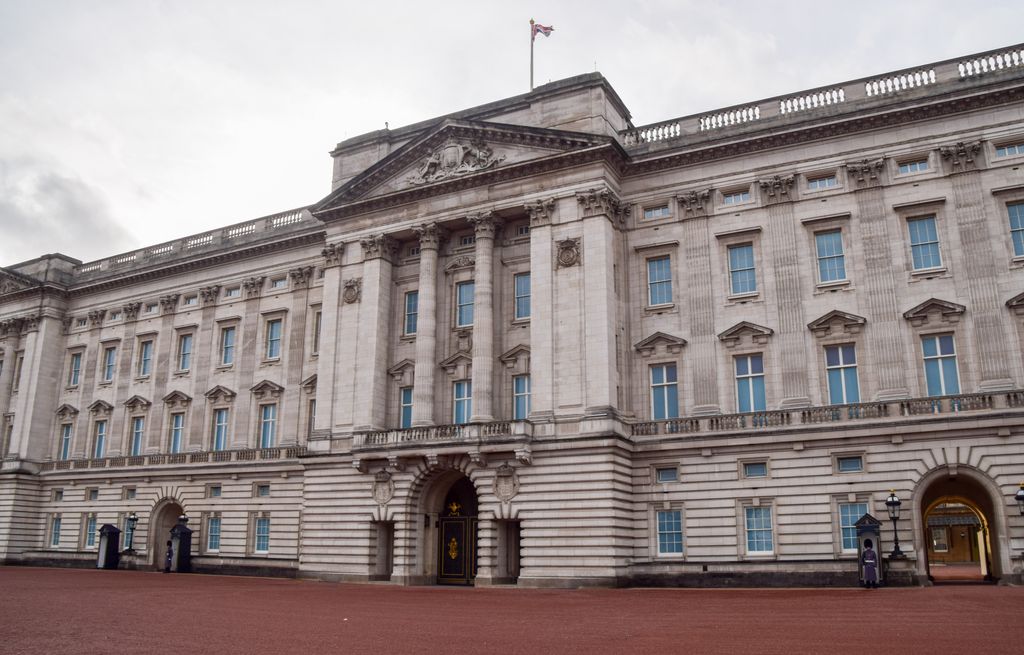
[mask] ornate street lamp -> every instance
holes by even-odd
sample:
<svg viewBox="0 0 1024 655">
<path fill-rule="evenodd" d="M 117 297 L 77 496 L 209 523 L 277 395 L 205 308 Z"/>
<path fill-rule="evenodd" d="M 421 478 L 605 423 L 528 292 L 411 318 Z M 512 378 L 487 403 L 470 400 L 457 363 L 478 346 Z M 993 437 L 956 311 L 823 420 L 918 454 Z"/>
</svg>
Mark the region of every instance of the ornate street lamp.
<svg viewBox="0 0 1024 655">
<path fill-rule="evenodd" d="M 134 536 L 135 528 L 139 519 L 136 513 L 132 511 L 127 518 L 127 526 L 128 530 L 127 539 L 127 544 L 125 550 L 126 553 L 134 553 L 132 545 Z"/>
<path fill-rule="evenodd" d="M 1024 513 L 1024 482 L 1021 482 L 1019 488 L 1014 497 L 1018 505 L 1019 510 L 1022 516 Z"/>
<path fill-rule="evenodd" d="M 890 556 L 891 559 L 902 558 L 905 557 L 900 548 L 896 524 L 899 518 L 902 502 L 896 494 L 893 488 L 885 502 L 889 516 L 893 524 L 894 538 L 894 547 Z"/>
</svg>

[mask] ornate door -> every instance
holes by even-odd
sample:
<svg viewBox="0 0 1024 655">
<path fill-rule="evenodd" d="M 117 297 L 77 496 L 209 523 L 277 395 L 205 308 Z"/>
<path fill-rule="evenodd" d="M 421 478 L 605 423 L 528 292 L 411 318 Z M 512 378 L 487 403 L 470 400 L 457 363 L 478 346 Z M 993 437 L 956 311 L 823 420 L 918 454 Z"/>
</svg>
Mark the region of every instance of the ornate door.
<svg viewBox="0 0 1024 655">
<path fill-rule="evenodd" d="M 439 520 L 439 545 L 438 582 L 442 584 L 472 584 L 476 571 L 476 544 L 477 526 L 475 490 L 467 478 L 453 484 L 446 498 L 444 510 Z"/>
</svg>

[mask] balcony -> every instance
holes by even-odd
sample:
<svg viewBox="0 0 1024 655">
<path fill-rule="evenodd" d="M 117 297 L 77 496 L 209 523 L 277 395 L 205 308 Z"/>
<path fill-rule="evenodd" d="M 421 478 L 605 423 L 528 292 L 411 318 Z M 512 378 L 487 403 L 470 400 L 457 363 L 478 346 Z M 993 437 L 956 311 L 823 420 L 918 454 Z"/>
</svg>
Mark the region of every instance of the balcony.
<svg viewBox="0 0 1024 655">
<path fill-rule="evenodd" d="M 274 461 L 295 459 L 306 454 L 306 446 L 285 446 L 276 448 L 206 451 L 169 454 L 157 454 L 134 456 L 117 456 L 105 458 L 50 461 L 40 463 L 40 472 L 88 469 L 128 469 L 159 466 L 217 464 L 265 461 Z"/>
<path fill-rule="evenodd" d="M 352 451 L 354 458 L 353 463 L 356 468 L 364 471 L 366 460 L 387 459 L 391 468 L 401 468 L 400 457 L 425 457 L 429 463 L 434 463 L 437 457 L 443 455 L 468 455 L 475 462 L 484 463 L 487 453 L 502 452 L 513 452 L 516 459 L 524 463 L 529 463 L 531 456 L 529 443 L 532 439 L 532 425 L 525 421 L 500 421 L 488 423 L 455 425 L 442 425 L 400 429 L 360 432 L 353 435 Z"/>
</svg>

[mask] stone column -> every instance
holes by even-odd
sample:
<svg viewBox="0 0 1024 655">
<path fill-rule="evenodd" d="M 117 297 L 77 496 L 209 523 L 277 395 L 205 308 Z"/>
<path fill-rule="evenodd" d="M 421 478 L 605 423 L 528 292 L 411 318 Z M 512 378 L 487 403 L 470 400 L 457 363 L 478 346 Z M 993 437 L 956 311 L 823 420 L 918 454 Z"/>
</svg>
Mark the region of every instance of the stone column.
<svg viewBox="0 0 1024 655">
<path fill-rule="evenodd" d="M 153 424 L 147 431 L 147 439 L 146 454 L 163 453 L 169 451 L 168 428 L 169 413 L 163 399 L 167 392 L 168 383 L 173 377 L 176 367 L 175 356 L 177 345 L 177 335 L 174 329 L 174 316 L 178 304 L 179 294 L 167 294 L 159 299 L 161 310 L 159 335 L 155 340 L 151 375 L 152 387 L 154 396 L 152 408 Z"/>
<path fill-rule="evenodd" d="M 215 335 L 213 331 L 216 327 L 215 312 L 220 290 L 219 284 L 200 288 L 200 300 L 202 304 L 199 325 L 194 336 L 191 368 L 193 399 L 189 428 L 183 448 L 191 452 L 211 449 L 209 434 L 211 429 L 208 402 L 204 395 L 207 390 L 211 372 L 215 365 L 211 358 L 211 354 L 216 358 L 219 353 L 219 344 L 214 345 L 215 340 L 219 338 L 219 333 Z"/>
<path fill-rule="evenodd" d="M 434 401 L 435 373 L 437 364 L 436 351 L 436 323 L 438 250 L 444 237 L 444 231 L 434 222 L 414 228 L 420 240 L 420 259 L 417 328 L 415 350 L 416 364 L 414 372 L 413 407 L 413 426 L 427 426 L 434 425 Z"/>
<path fill-rule="evenodd" d="M 358 431 L 382 429 L 386 427 L 386 407 L 388 376 L 387 372 L 391 322 L 392 263 L 397 247 L 393 239 L 384 233 L 361 239 L 364 256 L 360 288 L 356 291 L 359 295 L 358 345 L 355 376 L 358 383 L 355 390 L 354 429 Z"/>
<path fill-rule="evenodd" d="M 3 363 L 0 372 L 0 446 L 4 445 L 3 440 L 6 436 L 7 425 L 6 414 L 11 413 L 11 421 L 15 418 L 11 404 L 11 397 L 21 326 L 20 321 L 13 319 L 0 321 L 0 359 Z M 7 443 L 7 450 L 0 452 L 0 457 L 16 457 L 16 454 Z"/>
<path fill-rule="evenodd" d="M 238 369 L 237 377 L 239 388 L 232 407 L 232 418 L 234 425 L 231 434 L 231 449 L 251 448 L 258 444 L 258 439 L 250 433 L 254 409 L 253 397 L 248 388 L 260 381 L 253 378 L 257 362 L 262 360 L 265 354 L 263 346 L 257 340 L 261 318 L 259 309 L 264 280 L 264 276 L 254 276 L 243 280 L 242 285 L 245 300 L 242 306 L 242 322 L 236 340 L 236 361 Z M 158 398 L 153 398 L 155 407 Z"/>
<path fill-rule="evenodd" d="M 556 203 L 554 198 L 530 202 L 523 207 L 530 217 L 530 269 L 531 277 L 530 362 L 531 408 L 529 419 L 535 422 L 548 422 L 553 420 L 554 411 L 553 399 L 554 353 L 553 316 L 554 270 L 552 232 L 551 222 Z"/>
<path fill-rule="evenodd" d="M 55 435 L 53 431 L 53 414 L 63 388 L 61 375 L 65 350 L 62 346 L 63 338 L 63 327 L 60 319 L 44 309 L 43 313 L 23 317 L 20 344 L 23 349 L 23 362 L 18 395 L 13 408 L 15 415 L 14 428 L 9 449 L 9 459 L 19 459 L 40 460 L 53 451 Z M 75 427 L 75 441 L 88 437 L 81 434 L 82 426 L 80 420 Z"/>
<path fill-rule="evenodd" d="M 713 277 L 711 261 L 711 247 L 714 240 L 710 233 L 710 217 L 709 212 L 711 189 L 700 191 L 693 191 L 679 197 L 683 262 L 680 278 L 685 281 L 685 288 L 680 290 L 681 305 L 685 301 L 689 328 L 690 384 L 694 398 L 693 415 L 717 414 L 721 412 L 718 385 L 713 382 L 718 380 L 718 352 L 715 325 L 715 311 L 716 299 L 713 293 Z"/>
<path fill-rule="evenodd" d="M 472 355 L 472 409 L 471 422 L 488 422 L 493 420 L 494 335 L 493 276 L 493 259 L 495 231 L 501 224 L 491 211 L 467 217 L 475 229 L 474 317 Z"/>
<path fill-rule="evenodd" d="M 320 437 L 329 434 L 338 421 L 337 410 L 338 403 L 336 378 L 339 320 L 341 308 L 341 267 L 345 245 L 342 241 L 326 244 L 322 252 L 324 259 L 324 281 L 323 286 L 320 346 L 317 362 L 317 411 L 313 437 Z"/>
<path fill-rule="evenodd" d="M 304 410 L 303 404 L 307 402 L 306 395 L 301 387 L 306 353 L 306 338 L 310 332 L 308 328 L 308 319 L 312 315 L 309 311 L 309 287 L 313 276 L 314 266 L 306 265 L 290 269 L 289 274 L 291 286 L 289 319 L 290 327 L 288 335 L 286 358 L 284 362 L 286 379 L 282 380 L 285 387 L 279 425 L 279 445 L 284 446 L 297 445 L 300 441 L 300 434 L 304 434 L 305 427 L 301 422 Z"/>
<path fill-rule="evenodd" d="M 119 345 L 115 393 L 113 403 L 114 409 L 109 441 L 110 446 L 109 452 L 110 456 L 130 454 L 131 430 L 125 428 L 126 410 L 118 405 L 128 400 L 135 374 L 134 365 L 136 324 L 141 306 L 141 302 L 131 302 L 122 306 L 124 325 L 122 338 Z M 145 420 L 143 443 L 145 443 L 145 436 L 152 427 L 148 415 Z M 151 403 L 153 398 L 147 398 Z"/>
</svg>

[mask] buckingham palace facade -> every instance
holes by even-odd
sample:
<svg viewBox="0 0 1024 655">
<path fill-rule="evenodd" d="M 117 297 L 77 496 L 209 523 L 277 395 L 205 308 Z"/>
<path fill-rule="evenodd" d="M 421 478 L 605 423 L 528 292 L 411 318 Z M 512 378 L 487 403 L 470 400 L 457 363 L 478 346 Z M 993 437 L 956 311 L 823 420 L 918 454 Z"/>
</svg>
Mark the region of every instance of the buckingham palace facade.
<svg viewBox="0 0 1024 655">
<path fill-rule="evenodd" d="M 986 579 L 1020 583 L 1024 574 L 1024 507 L 1014 500 L 1024 476 L 1024 46 L 1015 46 L 639 127 L 608 81 L 596 72 L 550 83 L 531 92 L 423 122 L 349 138 L 333 148 L 333 188 L 317 203 L 88 263 L 55 253 L 0 268 L 0 559 L 8 564 L 95 565 L 100 525 L 122 528 L 123 567 L 158 567 L 169 529 L 187 516 L 194 569 L 406 584 L 630 585 L 857 584 L 857 522 L 868 513 L 881 522 L 880 550 L 891 583 L 924 583 L 957 552 Z M 886 511 L 891 493 L 902 502 L 896 521 Z M 891 557 L 896 534 L 904 557 Z"/>
</svg>

